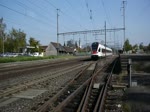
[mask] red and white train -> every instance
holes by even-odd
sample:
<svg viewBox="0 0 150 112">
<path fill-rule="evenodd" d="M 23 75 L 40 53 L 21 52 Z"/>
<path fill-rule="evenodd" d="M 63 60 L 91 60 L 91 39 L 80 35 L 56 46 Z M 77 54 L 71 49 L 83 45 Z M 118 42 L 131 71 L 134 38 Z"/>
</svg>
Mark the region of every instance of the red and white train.
<svg viewBox="0 0 150 112">
<path fill-rule="evenodd" d="M 91 57 L 92 59 L 96 59 L 101 58 L 106 56 L 104 55 L 108 56 L 112 55 L 112 49 L 107 47 L 105 48 L 106 47 L 98 42 L 94 42 L 93 44 L 92 42 L 91 49 L 92 50 Z"/>
</svg>

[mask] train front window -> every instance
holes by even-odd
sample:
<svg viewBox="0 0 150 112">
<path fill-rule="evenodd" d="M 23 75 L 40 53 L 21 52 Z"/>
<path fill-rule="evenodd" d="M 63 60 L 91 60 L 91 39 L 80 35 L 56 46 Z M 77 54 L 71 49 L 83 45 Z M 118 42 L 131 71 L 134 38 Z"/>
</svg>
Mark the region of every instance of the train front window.
<svg viewBox="0 0 150 112">
<path fill-rule="evenodd" d="M 92 46 L 92 50 L 97 50 L 98 46 L 98 43 L 93 43 Z"/>
</svg>

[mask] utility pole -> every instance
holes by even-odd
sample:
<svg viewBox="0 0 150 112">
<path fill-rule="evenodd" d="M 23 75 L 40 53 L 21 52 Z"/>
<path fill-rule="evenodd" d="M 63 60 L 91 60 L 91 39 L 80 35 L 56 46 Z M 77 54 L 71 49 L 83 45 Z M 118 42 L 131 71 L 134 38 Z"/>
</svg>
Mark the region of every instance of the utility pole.
<svg viewBox="0 0 150 112">
<path fill-rule="evenodd" d="M 114 30 L 114 54 L 115 54 L 116 48 L 115 48 L 115 30 Z M 114 28 L 115 29 L 115 28 Z"/>
<path fill-rule="evenodd" d="M 123 13 L 123 25 L 124 31 L 123 29 L 124 33 L 123 31 L 124 39 L 124 44 L 125 42 L 125 5 L 126 1 L 122 1 L 122 3 L 123 7 L 122 5 Z M 126 51 L 125 47 L 123 45 L 124 51 Z"/>
<path fill-rule="evenodd" d="M 104 25 L 105 29 L 105 59 L 106 57 L 106 20 L 105 23 L 105 27 Z"/>
<path fill-rule="evenodd" d="M 59 9 L 57 9 L 57 57 L 59 54 L 59 23 L 58 18 L 59 20 L 59 13 L 58 15 Z"/>
<path fill-rule="evenodd" d="M 87 54 L 87 35 L 85 33 L 84 38 L 85 36 L 86 46 L 86 56 Z"/>
<path fill-rule="evenodd" d="M 81 39 L 79 37 L 79 48 L 80 50 L 80 45 Z"/>
</svg>

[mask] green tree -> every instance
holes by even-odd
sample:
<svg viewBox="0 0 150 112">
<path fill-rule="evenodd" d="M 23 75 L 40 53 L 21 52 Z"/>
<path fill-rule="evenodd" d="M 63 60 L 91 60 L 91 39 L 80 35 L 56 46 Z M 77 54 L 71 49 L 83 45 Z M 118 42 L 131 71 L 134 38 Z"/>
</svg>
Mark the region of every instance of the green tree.
<svg viewBox="0 0 150 112">
<path fill-rule="evenodd" d="M 142 41 L 139 46 L 140 49 L 143 49 L 144 48 L 143 43 Z"/>
<path fill-rule="evenodd" d="M 73 43 L 75 43 L 73 39 L 72 39 L 68 41 L 67 42 L 67 46 L 71 47 L 75 47 L 75 44 Z"/>
<path fill-rule="evenodd" d="M 138 45 L 136 43 L 135 46 L 134 44 L 132 48 L 135 53 L 138 49 Z"/>
<path fill-rule="evenodd" d="M 19 52 L 20 48 L 24 48 L 26 45 L 26 35 L 23 31 L 19 30 L 21 29 L 17 30 L 13 28 L 12 29 L 10 32 L 9 39 L 8 43 L 10 44 L 9 48 L 11 45 L 12 49 L 11 51 L 15 52 Z"/>
<path fill-rule="evenodd" d="M 15 41 L 11 38 L 10 34 L 8 34 L 6 35 L 7 41 L 5 43 L 5 51 L 9 52 L 13 52 L 14 50 L 14 46 L 13 41 Z"/>
<path fill-rule="evenodd" d="M 132 50 L 132 45 L 130 44 L 128 39 L 127 39 L 124 44 L 124 50 L 127 51 Z"/>
<path fill-rule="evenodd" d="M 149 42 L 148 49 L 150 52 L 150 44 Z"/>
<path fill-rule="evenodd" d="M 78 48 L 78 45 L 76 40 L 75 43 L 75 47 Z"/>
<path fill-rule="evenodd" d="M 29 45 L 35 47 L 34 49 L 31 49 L 31 53 L 36 52 L 41 52 L 42 48 L 41 50 L 40 43 L 40 41 L 37 41 L 35 38 L 31 37 L 30 37 L 29 41 Z"/>
<path fill-rule="evenodd" d="M 5 22 L 4 24 L 3 22 L 3 18 L 1 18 L 0 21 L 0 49 L 1 47 L 0 52 L 3 52 L 4 46 L 5 42 L 4 44 L 5 37 L 5 33 L 4 33 L 6 26 Z"/>
</svg>

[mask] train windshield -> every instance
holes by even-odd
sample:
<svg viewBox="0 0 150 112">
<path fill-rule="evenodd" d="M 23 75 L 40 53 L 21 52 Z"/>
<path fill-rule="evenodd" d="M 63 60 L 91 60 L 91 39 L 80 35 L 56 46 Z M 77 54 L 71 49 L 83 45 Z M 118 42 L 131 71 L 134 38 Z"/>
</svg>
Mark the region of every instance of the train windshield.
<svg viewBox="0 0 150 112">
<path fill-rule="evenodd" d="M 99 43 L 96 42 L 92 44 L 92 50 L 97 50 Z"/>
</svg>

